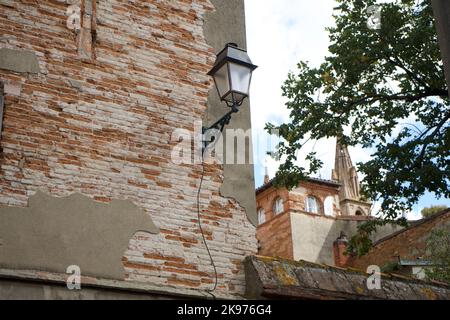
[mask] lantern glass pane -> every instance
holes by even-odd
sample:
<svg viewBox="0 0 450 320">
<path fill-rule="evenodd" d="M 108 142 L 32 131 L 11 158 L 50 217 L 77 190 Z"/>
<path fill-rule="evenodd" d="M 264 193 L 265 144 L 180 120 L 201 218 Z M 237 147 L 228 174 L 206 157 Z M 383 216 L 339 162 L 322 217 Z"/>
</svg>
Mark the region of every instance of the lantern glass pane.
<svg viewBox="0 0 450 320">
<path fill-rule="evenodd" d="M 227 94 L 230 90 L 230 83 L 228 73 L 227 63 L 226 63 L 214 74 L 214 78 L 218 92 L 219 92 L 219 96 L 223 99 L 225 94 Z"/>
<path fill-rule="evenodd" d="M 238 104 L 242 104 L 240 103 L 248 96 L 240 93 L 234 92 L 233 93 L 233 98 L 234 100 L 230 101 Z"/>
<path fill-rule="evenodd" d="M 232 91 L 241 93 L 247 96 L 248 96 L 251 77 L 251 70 L 249 67 L 230 62 L 230 70 L 232 87 Z"/>
</svg>

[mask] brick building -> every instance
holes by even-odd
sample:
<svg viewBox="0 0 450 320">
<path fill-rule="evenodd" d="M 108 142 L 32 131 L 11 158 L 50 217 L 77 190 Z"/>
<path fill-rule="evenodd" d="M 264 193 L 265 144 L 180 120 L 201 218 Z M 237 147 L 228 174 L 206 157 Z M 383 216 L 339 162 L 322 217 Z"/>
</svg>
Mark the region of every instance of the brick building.
<svg viewBox="0 0 450 320">
<path fill-rule="evenodd" d="M 3 117 L 0 144 L 0 287 L 0 297 L 7 292 L 15 298 L 34 291 L 35 297 L 70 297 L 115 296 L 115 289 L 142 292 L 149 296 L 210 296 L 206 291 L 214 288 L 216 275 L 199 230 L 196 200 L 202 166 L 198 163 L 171 163 L 171 151 L 180 141 L 172 136 L 174 129 L 180 128 L 195 136 L 197 122 L 211 123 L 227 109 L 219 100 L 208 72 L 215 60 L 215 54 L 231 41 L 245 48 L 244 0 L 189 0 L 167 1 L 141 0 L 56 0 L 34 1 L 0 0 L 0 75 Z M 200 218 L 217 272 L 216 296 L 232 297 L 242 295 L 245 287 L 242 263 L 244 257 L 257 252 L 253 166 L 249 164 L 207 164 L 200 199 Z M 79 265 L 87 290 L 80 292 L 70 292 L 59 286 L 67 277 L 67 266 Z M 250 112 L 247 101 L 230 127 L 250 129 Z M 35 280 L 44 281 L 45 285 L 36 284 Z"/>
<path fill-rule="evenodd" d="M 434 230 L 444 229 L 445 230 L 450 230 L 450 209 L 446 209 L 431 216 L 417 221 L 413 223 L 407 228 L 400 230 L 377 241 L 366 255 L 359 257 L 352 257 L 346 260 L 340 267 L 352 267 L 364 270 L 370 265 L 378 265 L 382 270 L 391 269 L 398 273 L 401 273 L 410 276 L 421 278 L 425 278 L 424 269 L 431 266 L 430 261 L 428 262 L 427 241 Z M 338 252 L 342 255 L 345 246 L 342 246 Z"/>
<path fill-rule="evenodd" d="M 370 213 L 371 204 L 362 199 L 356 170 L 352 163 L 347 147 L 336 142 L 335 167 L 332 173 L 333 180 L 327 180 L 311 178 L 300 183 L 297 187 L 290 191 L 285 188 L 275 188 L 266 175 L 265 184 L 256 190 L 258 220 L 257 237 L 259 244 L 259 254 L 263 255 L 315 262 L 331 265 L 335 264 L 333 244 L 341 234 L 351 236 L 356 233 L 358 224 L 371 218 Z M 374 241 L 397 230 L 395 226 L 388 226 L 381 228 L 373 237 Z"/>
</svg>

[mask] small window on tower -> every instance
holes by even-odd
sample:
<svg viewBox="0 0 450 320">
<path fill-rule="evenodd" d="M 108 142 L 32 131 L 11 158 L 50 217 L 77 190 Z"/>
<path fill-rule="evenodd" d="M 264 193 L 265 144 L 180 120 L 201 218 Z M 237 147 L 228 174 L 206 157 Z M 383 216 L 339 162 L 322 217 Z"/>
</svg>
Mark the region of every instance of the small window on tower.
<svg viewBox="0 0 450 320">
<path fill-rule="evenodd" d="M 279 197 L 275 200 L 273 207 L 273 213 L 276 215 L 282 213 L 284 210 L 283 199 Z"/>
<path fill-rule="evenodd" d="M 262 208 L 261 207 L 258 211 L 258 224 L 260 225 L 264 223 L 265 221 L 265 210 Z"/>
<path fill-rule="evenodd" d="M 319 213 L 318 202 L 316 198 L 312 196 L 308 196 L 306 202 L 306 211 L 312 213 Z"/>
<path fill-rule="evenodd" d="M 324 204 L 324 212 L 326 216 L 334 216 L 334 197 L 330 196 L 329 196 L 325 199 Z"/>
</svg>

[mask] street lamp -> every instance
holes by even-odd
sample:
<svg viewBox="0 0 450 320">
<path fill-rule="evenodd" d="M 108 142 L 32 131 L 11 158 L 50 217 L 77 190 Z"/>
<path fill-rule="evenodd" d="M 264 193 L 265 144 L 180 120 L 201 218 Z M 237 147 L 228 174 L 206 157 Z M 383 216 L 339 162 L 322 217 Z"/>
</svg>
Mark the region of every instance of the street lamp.
<svg viewBox="0 0 450 320">
<path fill-rule="evenodd" d="M 228 43 L 225 47 L 217 56 L 214 66 L 208 74 L 213 77 L 218 94 L 221 100 L 225 102 L 232 109 L 208 128 L 202 127 L 203 134 L 211 129 L 216 129 L 222 132 L 225 125 L 227 125 L 231 119 L 231 115 L 239 111 L 239 106 L 241 106 L 245 98 L 249 96 L 249 89 L 253 70 L 257 68 L 251 61 L 246 51 L 240 48 L 234 43 Z M 215 140 L 215 136 L 209 141 L 204 141 L 203 152 L 209 144 Z"/>
</svg>

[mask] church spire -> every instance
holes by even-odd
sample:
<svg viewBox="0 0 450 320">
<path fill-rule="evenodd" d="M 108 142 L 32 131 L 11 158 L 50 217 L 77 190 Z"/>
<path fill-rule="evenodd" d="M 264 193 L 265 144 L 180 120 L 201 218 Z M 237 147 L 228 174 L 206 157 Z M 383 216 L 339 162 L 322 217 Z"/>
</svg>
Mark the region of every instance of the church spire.
<svg viewBox="0 0 450 320">
<path fill-rule="evenodd" d="M 265 171 L 264 180 L 264 184 L 266 184 L 270 182 L 270 178 L 268 172 L 267 158 L 266 160 L 265 158 Z"/>
<path fill-rule="evenodd" d="M 341 192 L 344 199 L 360 200 L 360 189 L 359 182 L 357 174 L 356 169 L 353 165 L 347 146 L 341 144 L 337 138 L 336 146 L 335 165 L 333 174 L 333 178 L 341 183 Z"/>
<path fill-rule="evenodd" d="M 369 215 L 370 203 L 361 200 L 360 186 L 356 169 L 352 162 L 347 146 L 342 145 L 337 137 L 336 144 L 335 165 L 332 174 L 332 178 L 340 183 L 341 185 L 339 194 L 341 206 L 341 210 L 344 215 Z"/>
</svg>

